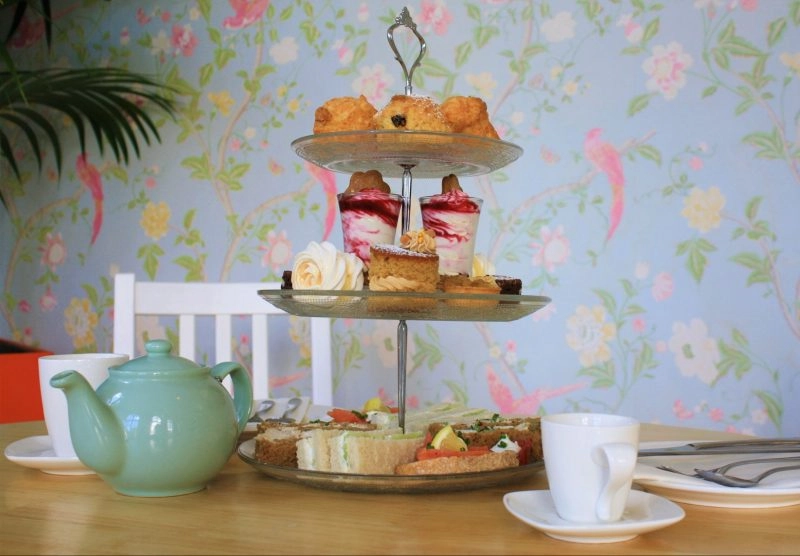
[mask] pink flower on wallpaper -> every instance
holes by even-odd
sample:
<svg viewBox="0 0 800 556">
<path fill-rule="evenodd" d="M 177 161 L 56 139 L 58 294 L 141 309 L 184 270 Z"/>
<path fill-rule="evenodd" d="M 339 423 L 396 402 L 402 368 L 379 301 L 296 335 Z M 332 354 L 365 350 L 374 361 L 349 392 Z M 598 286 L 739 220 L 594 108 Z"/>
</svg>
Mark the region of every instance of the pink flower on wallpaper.
<svg viewBox="0 0 800 556">
<path fill-rule="evenodd" d="M 341 65 L 347 65 L 352 61 L 353 57 L 353 51 L 345 41 L 340 39 L 333 43 L 331 48 L 336 54 L 338 60 Z"/>
<path fill-rule="evenodd" d="M 685 407 L 681 400 L 676 400 L 673 405 L 673 413 L 678 419 L 685 420 L 692 418 L 694 415 L 692 411 Z"/>
<path fill-rule="evenodd" d="M 378 390 L 378 396 L 384 404 L 390 407 L 397 407 L 398 405 L 397 401 L 388 394 L 385 388 L 381 387 Z M 406 404 L 407 408 L 419 408 L 419 400 L 417 396 L 407 396 L 406 400 Z"/>
<path fill-rule="evenodd" d="M 367 2 L 362 2 L 359 7 L 356 13 L 357 20 L 362 23 L 366 22 L 369 17 L 369 7 Z"/>
<path fill-rule="evenodd" d="M 491 366 L 487 366 L 486 376 L 490 395 L 501 413 L 528 415 L 535 415 L 539 410 L 541 403 L 546 400 L 564 395 L 579 389 L 584 388 L 584 384 L 578 383 L 551 389 L 536 389 L 532 392 L 515 399 L 510 389 L 504 384 Z"/>
<path fill-rule="evenodd" d="M 674 288 L 674 282 L 670 273 L 662 272 L 655 276 L 651 291 L 653 298 L 657 301 L 663 301 L 669 298 L 673 294 Z"/>
<path fill-rule="evenodd" d="M 448 10 L 444 0 L 423 0 L 421 6 L 421 12 L 418 17 L 420 23 L 423 30 L 427 32 L 433 29 L 436 34 L 440 36 L 446 34 L 448 27 L 453 19 L 452 13 Z"/>
<path fill-rule="evenodd" d="M 292 247 L 285 230 L 277 234 L 271 230 L 267 235 L 267 240 L 266 245 L 259 246 L 259 250 L 263 252 L 261 259 L 261 263 L 262 267 L 270 267 L 274 273 L 280 272 L 288 263 L 292 257 Z"/>
<path fill-rule="evenodd" d="M 163 23 L 167 23 L 171 20 L 172 16 L 171 12 L 165 10 L 160 13 L 160 18 Z"/>
<path fill-rule="evenodd" d="M 724 411 L 720 408 L 715 408 L 709 411 L 709 417 L 712 421 L 717 422 L 721 421 L 724 417 Z"/>
<path fill-rule="evenodd" d="M 57 300 L 50 286 L 48 286 L 46 292 L 40 297 L 39 301 L 39 305 L 43 312 L 47 312 L 52 311 L 57 305 Z"/>
<path fill-rule="evenodd" d="M 570 255 L 570 243 L 568 239 L 564 234 L 563 226 L 559 225 L 555 230 L 551 231 L 548 226 L 544 226 L 540 229 L 539 236 L 540 241 L 534 241 L 530 245 L 533 249 L 533 257 L 532 262 L 534 266 L 544 266 L 548 272 L 553 272 L 556 266 L 565 264 Z"/>
<path fill-rule="evenodd" d="M 41 264 L 48 267 L 54 273 L 56 268 L 65 262 L 67 253 L 66 247 L 60 232 L 56 234 L 47 233 L 45 237 L 45 244 L 38 249 L 42 253 Z"/>
<path fill-rule="evenodd" d="M 176 55 L 180 54 L 186 57 L 192 56 L 198 44 L 198 40 L 192 30 L 190 25 L 180 26 L 182 25 L 173 25 L 170 44 L 175 49 Z"/>
<path fill-rule="evenodd" d="M 759 1 L 757 0 L 741 0 L 740 2 L 741 8 L 745 11 L 751 12 L 758 9 Z"/>
<path fill-rule="evenodd" d="M 284 167 L 274 159 L 271 158 L 268 163 L 268 168 L 271 174 L 277 176 L 283 174 L 284 170 Z"/>
<path fill-rule="evenodd" d="M 223 27 L 234 30 L 240 29 L 248 26 L 259 20 L 269 5 L 269 0 L 229 0 L 229 4 L 233 9 L 235 13 L 233 17 L 228 17 L 223 20 Z"/>
<path fill-rule="evenodd" d="M 626 38 L 631 44 L 638 44 L 643 39 L 643 29 L 641 25 L 633 20 L 632 14 L 623 14 L 617 22 L 617 27 L 623 27 L 623 31 Z"/>
<path fill-rule="evenodd" d="M 671 100 L 675 98 L 679 89 L 683 88 L 686 83 L 685 70 L 692 66 L 693 60 L 691 56 L 683 51 L 682 45 L 672 40 L 667 46 L 657 45 L 653 48 L 652 55 L 643 62 L 642 68 L 649 77 L 646 86 L 648 90 L 658 92 L 667 100 Z"/>
<path fill-rule="evenodd" d="M 694 156 L 692 157 L 691 157 L 688 164 L 691 169 L 697 171 L 698 171 L 703 168 L 704 164 L 703 160 L 700 157 Z"/>
<path fill-rule="evenodd" d="M 149 189 L 152 189 L 156 187 L 157 183 L 155 178 L 151 176 L 150 176 L 145 179 L 145 187 Z"/>
<path fill-rule="evenodd" d="M 18 310 L 23 313 L 30 313 L 31 309 L 31 304 L 26 300 L 21 300 L 18 304 Z"/>
<path fill-rule="evenodd" d="M 21 21 L 17 30 L 10 44 L 15 48 L 26 48 L 35 44 L 44 36 L 44 19 L 39 17 L 35 18 L 26 17 Z"/>
<path fill-rule="evenodd" d="M 382 106 L 388 101 L 389 95 L 389 91 L 394 81 L 392 75 L 388 73 L 383 65 L 379 63 L 372 66 L 362 66 L 359 71 L 359 76 L 355 78 L 352 84 L 352 90 L 357 94 L 363 94 L 369 102 L 376 106 Z"/>
<path fill-rule="evenodd" d="M 632 328 L 635 332 L 640 334 L 645 331 L 646 327 L 646 321 L 642 318 L 638 317 L 633 319 L 631 324 Z"/>
<path fill-rule="evenodd" d="M 140 25 L 144 25 L 150 22 L 152 18 L 148 15 L 146 13 L 143 8 L 139 7 L 141 8 L 137 8 L 136 15 L 136 20 Z"/>
</svg>

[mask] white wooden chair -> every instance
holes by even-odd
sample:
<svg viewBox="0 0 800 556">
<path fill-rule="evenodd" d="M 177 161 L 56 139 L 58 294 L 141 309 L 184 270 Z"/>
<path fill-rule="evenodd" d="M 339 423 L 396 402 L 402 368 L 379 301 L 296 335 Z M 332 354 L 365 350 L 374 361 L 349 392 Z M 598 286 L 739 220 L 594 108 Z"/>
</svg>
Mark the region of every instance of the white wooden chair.
<svg viewBox="0 0 800 556">
<path fill-rule="evenodd" d="M 132 273 L 118 273 L 115 277 L 113 343 L 114 352 L 135 356 L 136 340 L 136 316 L 177 316 L 179 332 L 179 355 L 196 362 L 196 317 L 209 315 L 214 317 L 215 363 L 232 360 L 232 316 L 251 315 L 251 337 L 253 390 L 255 399 L 269 398 L 269 361 L 268 332 L 269 316 L 289 316 L 286 312 L 275 307 L 258 296 L 257 291 L 261 289 L 280 289 L 280 283 L 255 282 L 251 283 L 200 283 L 137 281 Z M 311 318 L 311 360 L 312 404 L 332 405 L 332 359 L 330 318 Z"/>
</svg>

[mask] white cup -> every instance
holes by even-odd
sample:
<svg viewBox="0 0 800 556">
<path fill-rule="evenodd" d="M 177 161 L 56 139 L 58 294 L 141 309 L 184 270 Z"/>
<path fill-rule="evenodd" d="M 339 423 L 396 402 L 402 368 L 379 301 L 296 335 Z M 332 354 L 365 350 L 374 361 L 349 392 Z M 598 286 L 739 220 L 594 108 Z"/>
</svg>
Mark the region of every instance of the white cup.
<svg viewBox="0 0 800 556">
<path fill-rule="evenodd" d="M 121 365 L 130 359 L 127 355 L 107 353 L 80 353 L 43 356 L 39 358 L 39 378 L 42 402 L 47 429 L 55 455 L 60 458 L 75 458 L 76 454 L 73 448 L 69 429 L 68 408 L 64 391 L 50 386 L 50 378 L 61 371 L 74 370 L 82 374 L 95 390 L 109 376 L 108 369 L 113 366 Z"/>
<path fill-rule="evenodd" d="M 558 515 L 567 521 L 589 523 L 612 522 L 621 519 L 631 487 L 634 469 L 638 456 L 639 422 L 629 417 L 595 413 L 565 413 L 541 417 L 542 441 L 546 473 L 552 498 Z"/>
</svg>

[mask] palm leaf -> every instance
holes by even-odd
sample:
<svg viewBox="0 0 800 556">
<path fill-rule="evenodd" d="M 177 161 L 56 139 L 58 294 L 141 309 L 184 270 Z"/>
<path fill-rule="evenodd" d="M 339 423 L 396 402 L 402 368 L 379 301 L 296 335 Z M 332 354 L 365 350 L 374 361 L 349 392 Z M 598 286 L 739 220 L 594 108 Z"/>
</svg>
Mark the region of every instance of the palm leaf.
<svg viewBox="0 0 800 556">
<path fill-rule="evenodd" d="M 175 112 L 174 102 L 166 94 L 171 90 L 147 76 L 116 68 L 89 68 L 85 69 L 50 69 L 31 71 L 0 72 L 0 121 L 9 124 L 0 128 L 0 150 L 19 179 L 20 174 L 13 158 L 7 128 L 11 126 L 20 129 L 31 146 L 41 170 L 42 162 L 42 150 L 37 137 L 40 133 L 46 136 L 55 154 L 56 166 L 60 174 L 62 165 L 61 147 L 57 130 L 48 117 L 37 117 L 43 109 L 61 113 L 73 122 L 82 153 L 86 151 L 86 138 L 89 128 L 102 155 L 108 148 L 118 163 L 129 163 L 132 150 L 136 157 L 140 157 L 140 140 L 148 145 L 161 139 L 156 125 L 144 108 L 152 104 L 174 118 Z"/>
</svg>

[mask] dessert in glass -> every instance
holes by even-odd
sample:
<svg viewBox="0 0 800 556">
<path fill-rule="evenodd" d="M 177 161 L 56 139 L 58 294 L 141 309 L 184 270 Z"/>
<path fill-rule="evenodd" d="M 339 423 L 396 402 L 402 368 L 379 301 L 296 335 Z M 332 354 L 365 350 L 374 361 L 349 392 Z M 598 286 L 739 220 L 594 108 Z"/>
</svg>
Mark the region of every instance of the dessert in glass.
<svg viewBox="0 0 800 556">
<path fill-rule="evenodd" d="M 442 193 L 430 196 L 420 197 L 419 201 L 423 228 L 432 230 L 436 237 L 436 250 L 440 258 L 440 265 L 439 269 L 441 274 L 471 274 L 480 212 L 483 200 L 466 194 L 461 189 L 455 176 L 451 174 L 443 179 Z"/>
<path fill-rule="evenodd" d="M 370 245 L 383 243 L 394 244 L 399 218 L 403 203 L 402 195 L 392 194 L 377 170 L 371 170 L 366 172 L 357 172 L 352 175 L 350 185 L 346 191 L 337 195 L 342 227 L 344 251 L 357 255 L 368 267 L 370 260 Z"/>
</svg>

